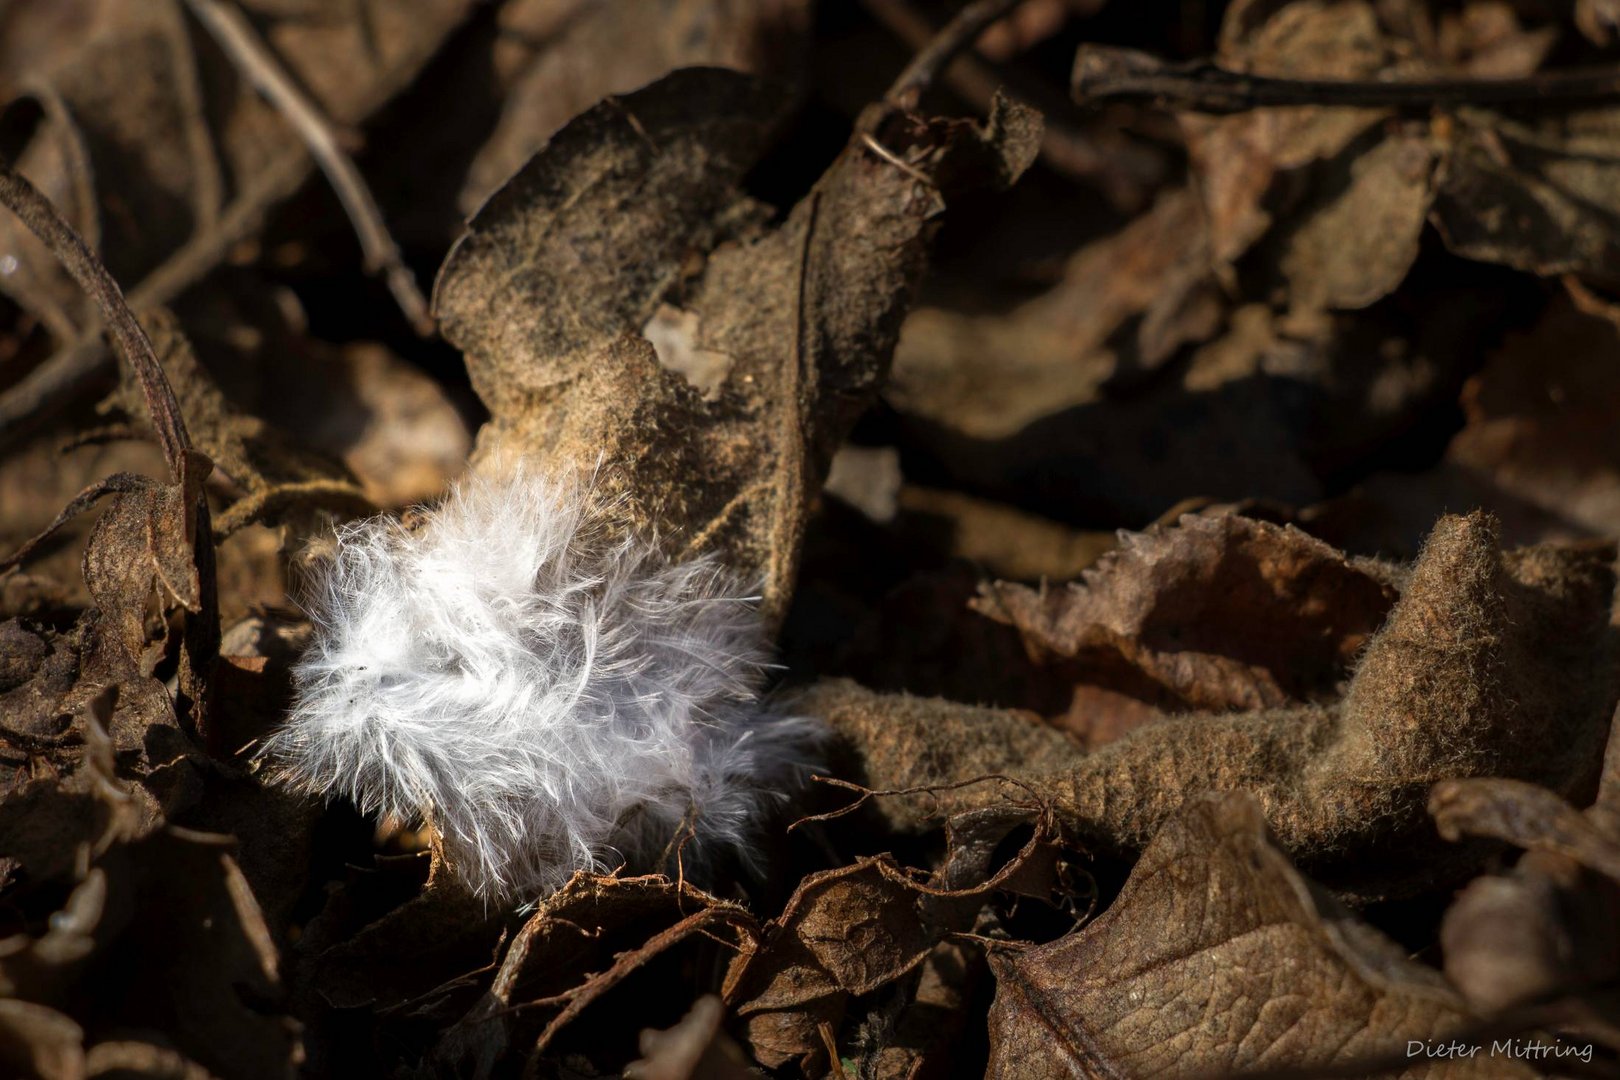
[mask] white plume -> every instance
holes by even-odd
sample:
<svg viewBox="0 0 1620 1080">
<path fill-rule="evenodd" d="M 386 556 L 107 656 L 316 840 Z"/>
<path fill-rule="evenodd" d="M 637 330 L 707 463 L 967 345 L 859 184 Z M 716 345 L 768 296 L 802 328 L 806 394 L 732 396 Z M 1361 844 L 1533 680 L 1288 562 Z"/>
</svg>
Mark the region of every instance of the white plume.
<svg viewBox="0 0 1620 1080">
<path fill-rule="evenodd" d="M 712 559 L 668 565 L 646 543 L 616 535 L 588 483 L 547 481 L 519 464 L 497 479 L 466 479 L 413 530 L 385 516 L 345 526 L 311 604 L 317 637 L 294 671 L 298 695 L 289 720 L 262 751 L 278 779 L 308 793 L 346 796 L 367 812 L 426 819 L 438 830 L 448 863 L 475 891 L 494 900 L 534 901 L 581 869 L 606 870 L 625 860 L 653 861 L 690 826 L 686 858 L 729 844 L 746 858 L 760 814 L 801 780 L 821 728 L 814 721 L 771 715 L 757 704 L 768 652 L 754 604 Z"/>
</svg>

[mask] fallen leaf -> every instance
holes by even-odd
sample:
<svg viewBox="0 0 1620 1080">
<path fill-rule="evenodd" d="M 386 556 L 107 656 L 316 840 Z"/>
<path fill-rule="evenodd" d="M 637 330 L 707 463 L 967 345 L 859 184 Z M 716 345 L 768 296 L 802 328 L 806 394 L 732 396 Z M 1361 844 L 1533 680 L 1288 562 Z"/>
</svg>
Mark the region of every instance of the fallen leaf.
<svg viewBox="0 0 1620 1080">
<path fill-rule="evenodd" d="M 1612 280 L 1620 265 L 1608 225 L 1620 208 L 1614 193 L 1620 170 L 1620 109 L 1592 108 L 1525 122 L 1498 113 L 1461 109 L 1431 217 L 1450 248 L 1465 257 L 1503 264 L 1543 275 L 1575 272 Z"/>
<path fill-rule="evenodd" d="M 847 866 L 805 876 L 779 917 L 766 924 L 732 961 L 722 995 L 742 1023 L 748 1047 L 762 1064 L 775 1068 L 823 1048 L 822 1026 L 838 1024 L 851 1000 L 874 992 L 916 971 L 949 933 L 965 931 L 997 890 L 1050 900 L 1056 888 L 1057 847 L 1052 843 L 1050 824 L 1035 807 L 979 810 L 952 820 L 946 859 L 931 878 L 901 867 L 888 855 L 868 857 Z M 994 866 L 993 855 L 1016 827 L 1034 822 L 1036 827 L 1021 849 L 1004 866 Z"/>
<path fill-rule="evenodd" d="M 1501 519 L 1504 540 L 1511 544 L 1588 541 L 1620 532 L 1620 462 L 1603 437 L 1613 420 L 1617 388 L 1606 359 L 1617 345 L 1616 327 L 1606 319 L 1581 312 L 1564 300 L 1554 300 L 1531 326 L 1511 332 L 1490 352 L 1483 367 L 1468 378 L 1458 400 L 1466 421 L 1434 468 L 1415 474 L 1384 473 L 1369 478 L 1351 492 L 1302 512 L 1299 522 L 1315 534 L 1352 551 L 1414 554 L 1433 517 L 1447 506 L 1479 506 Z"/>
<path fill-rule="evenodd" d="M 1571 1028 L 1593 1032 L 1613 1046 L 1618 1030 L 1612 1003 L 1604 1000 L 1606 989 L 1620 971 L 1620 935 L 1615 932 L 1620 903 L 1620 740 L 1612 730 L 1596 801 L 1584 813 L 1543 787 L 1494 778 L 1443 782 L 1432 790 L 1429 808 L 1442 835 L 1454 840 L 1468 836 L 1496 838 L 1527 850 L 1508 873 L 1480 876 L 1460 892 L 1447 911 L 1439 931 L 1447 975 L 1474 1007 L 1489 1014 L 1548 1004 Z"/>
<path fill-rule="evenodd" d="M 1403 949 L 1357 919 L 1297 871 L 1267 833 L 1264 814 L 1256 800 L 1240 795 L 1192 800 L 1166 819 L 1115 902 L 1085 928 L 1057 942 L 1020 951 L 990 953 L 998 988 L 990 1017 L 990 1077 L 1155 1075 L 1168 1077 L 1224 1075 L 1277 1068 L 1321 1071 L 1362 1061 L 1405 1064 L 1409 1041 L 1438 1045 L 1469 1030 L 1475 1022 L 1439 974 L 1408 959 Z M 1444 1063 L 1423 1063 L 1402 1076 L 1533 1076 L 1534 1071 L 1517 1063 L 1478 1056 Z"/>
<path fill-rule="evenodd" d="M 809 5 L 803 0 L 773 0 L 763 3 L 726 0 L 611 0 L 607 3 L 578 0 L 526 0 L 502 5 L 497 17 L 502 40 L 494 52 L 493 67 L 505 83 L 500 118 L 470 165 L 458 204 L 469 216 L 565 124 L 605 98 L 637 90 L 676 69 L 697 66 L 725 67 L 789 81 L 800 38 L 808 23 Z M 622 31 L 629 24 L 645 30 L 627 39 Z"/>
<path fill-rule="evenodd" d="M 1394 605 L 1398 592 L 1387 570 L 1367 561 L 1356 562 L 1301 532 L 1232 514 L 1183 516 L 1175 526 L 1127 536 L 1121 549 L 1106 556 L 1078 582 L 1053 590 L 1000 582 L 983 588 L 973 607 L 983 615 L 1017 628 L 1036 660 L 1059 666 L 1068 679 L 1137 696 L 1161 711 L 1256 709 L 1328 697 Z"/>
<path fill-rule="evenodd" d="M 1210 290 L 1206 231 L 1200 206 L 1190 191 L 1165 194 L 1149 211 L 1119 231 L 1082 248 L 1067 261 L 1058 284 L 1004 313 L 961 311 L 935 305 L 921 306 L 906 318 L 884 398 L 908 417 L 980 440 L 1006 439 L 1042 418 L 1098 400 L 1104 383 L 1122 371 L 1152 370 L 1165 362 L 1181 344 L 1204 340 L 1219 327 L 1223 306 Z"/>
<path fill-rule="evenodd" d="M 1593 778 L 1617 690 L 1606 661 L 1608 608 L 1615 588 L 1609 553 L 1545 548 L 1500 554 L 1492 521 L 1478 514 L 1439 521 L 1386 623 L 1368 644 L 1339 702 L 1242 713 L 1186 714 L 1143 725 L 1088 755 L 1050 733 L 1017 735 L 1030 722 L 1017 714 L 982 709 L 964 724 L 962 708 L 914 699 L 888 699 L 848 687 L 812 705 L 838 731 L 869 787 L 892 788 L 953 783 L 990 774 L 1010 774 L 1049 799 L 1068 834 L 1109 849 L 1140 850 L 1165 820 L 1201 791 L 1255 792 L 1284 851 L 1334 887 L 1368 898 L 1403 894 L 1477 868 L 1479 849 L 1447 847 L 1433 833 L 1424 808 L 1430 784 L 1443 779 L 1496 776 L 1528 780 L 1567 794 Z M 936 814 L 993 804 L 1003 794 L 991 784 L 939 792 Z"/>
<path fill-rule="evenodd" d="M 434 295 L 444 334 L 465 351 L 473 383 L 493 415 L 481 443 L 541 455 L 555 470 L 593 470 L 606 460 L 609 487 L 624 494 L 632 517 L 680 556 L 717 550 L 737 573 L 761 579 L 766 616 L 778 621 L 786 609 L 808 506 L 850 424 L 876 391 L 939 208 L 940 191 L 974 179 L 1009 183 L 1034 157 L 1036 125 L 1028 111 L 1009 106 L 992 115 L 985 133 L 968 123 L 889 115 L 875 135 L 909 163 L 900 169 L 855 139 L 777 230 L 758 229 L 760 209 L 734 191 L 745 169 L 761 154 L 785 104 L 781 91 L 733 72 L 697 68 L 677 73 L 631 96 L 612 99 L 571 122 L 478 213 L 444 265 Z M 661 303 L 698 314 L 698 347 L 733 357 L 713 402 L 661 362 L 643 333 Z"/>
<path fill-rule="evenodd" d="M 144 319 L 169 383 L 176 388 L 178 403 L 198 446 L 242 493 L 241 498 L 224 509 L 215 520 L 216 533 L 223 538 L 250 524 L 302 521 L 307 534 L 313 510 L 325 508 L 361 517 L 375 509 L 347 470 L 259 418 L 233 406 L 211 374 L 199 362 L 173 314 L 159 310 Z M 132 415 L 139 415 L 139 387 L 128 377 L 112 403 Z"/>
<path fill-rule="evenodd" d="M 1293 292 L 1293 306 L 1364 306 L 1398 285 L 1414 258 L 1429 199 L 1423 135 L 1396 132 L 1386 148 L 1380 128 L 1387 116 L 1378 110 L 1310 107 L 1256 111 L 1229 117 L 1179 116 L 1208 218 L 1211 257 L 1226 272 L 1276 226 L 1293 234 L 1272 257 Z M 1223 20 L 1217 61 L 1227 68 L 1278 77 L 1341 79 L 1405 75 L 1423 70 L 1381 26 L 1372 3 L 1311 1 L 1275 8 L 1258 2 L 1234 5 Z M 1385 167 L 1361 166 L 1356 163 L 1367 152 L 1390 159 Z M 1370 213 L 1379 227 L 1358 219 Z"/>
<path fill-rule="evenodd" d="M 19 1076 L 37 1077 L 41 1080 L 76 1080 L 85 1075 L 85 1060 L 82 1029 L 68 1017 L 45 1007 L 22 1001 L 0 1000 L 0 1062 Z"/>
</svg>

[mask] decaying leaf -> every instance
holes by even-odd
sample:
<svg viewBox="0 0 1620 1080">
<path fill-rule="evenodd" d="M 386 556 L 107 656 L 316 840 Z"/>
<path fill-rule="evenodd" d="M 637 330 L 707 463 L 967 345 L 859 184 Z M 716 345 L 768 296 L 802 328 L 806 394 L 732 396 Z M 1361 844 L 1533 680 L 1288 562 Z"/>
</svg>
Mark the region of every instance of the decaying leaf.
<svg viewBox="0 0 1620 1080">
<path fill-rule="evenodd" d="M 1203 340 L 1218 327 L 1223 305 L 1210 289 L 1206 231 L 1200 206 L 1190 192 L 1173 192 L 1125 229 L 1081 249 L 1069 261 L 1057 286 L 1001 315 L 958 311 L 931 305 L 920 306 L 906 321 L 895 355 L 893 377 L 883 396 L 909 416 L 979 439 L 1008 438 L 1039 418 L 1097 400 L 1102 384 L 1120 372 L 1158 368 L 1184 343 Z"/>
<path fill-rule="evenodd" d="M 1462 255 L 1548 275 L 1575 272 L 1612 280 L 1620 265 L 1608 228 L 1620 206 L 1615 197 L 1616 180 L 1620 175 L 1620 111 L 1610 106 L 1524 123 L 1499 114 L 1467 111 L 1460 113 L 1432 218 L 1450 246 Z"/>
<path fill-rule="evenodd" d="M 1466 422 L 1435 467 L 1417 474 L 1384 473 L 1368 478 L 1357 489 L 1305 511 L 1299 521 L 1313 533 L 1349 550 L 1405 556 L 1415 553 L 1437 506 L 1479 506 L 1498 516 L 1506 543 L 1581 542 L 1615 534 L 1620 521 L 1620 466 L 1603 435 L 1610 429 L 1618 393 L 1608 358 L 1620 340 L 1613 322 L 1555 299 L 1532 326 L 1509 334 L 1461 388 L 1459 403 Z"/>
<path fill-rule="evenodd" d="M 1163 824 L 1110 909 L 1072 936 L 1019 952 L 990 954 L 998 991 L 990 1015 L 991 1075 L 999 1078 L 1228 1075 L 1279 1068 L 1310 1072 L 1363 1061 L 1405 1068 L 1408 1076 L 1533 1076 L 1534 1071 L 1511 1060 L 1472 1058 L 1407 1066 L 1407 1041 L 1436 1046 L 1471 1030 L 1476 1023 L 1438 973 L 1408 959 L 1400 947 L 1357 919 L 1297 871 L 1268 835 L 1261 805 L 1245 795 L 1191 800 Z"/>
<path fill-rule="evenodd" d="M 191 1058 L 215 1074 L 290 1078 L 301 1055 L 293 1025 L 261 1008 L 281 993 L 277 952 L 255 899 L 231 855 L 232 838 L 166 826 L 147 790 L 119 778 L 115 743 L 100 726 L 110 713 L 102 698 L 76 719 L 86 750 L 66 780 L 39 780 L 4 795 L 0 824 L 0 856 L 16 861 L 37 896 L 65 888 L 65 898 L 41 930 L 14 923 L 10 914 L 0 945 L 0 987 L 28 1022 L 21 1037 L 36 1047 L 44 1029 L 58 1034 L 66 1052 L 79 1061 L 90 1044 L 140 1028 L 161 1032 Z M 70 1010 L 77 1023 L 40 1026 L 45 1004 Z"/>
<path fill-rule="evenodd" d="M 762 4 L 737 0 L 612 0 L 606 3 L 581 0 L 528 0 L 503 5 L 498 16 L 505 41 L 494 54 L 495 69 L 509 80 L 500 119 L 468 169 L 466 183 L 457 202 L 470 215 L 567 122 L 607 97 L 634 91 L 677 68 L 714 65 L 783 78 L 797 59 L 794 48 L 807 20 L 809 5 L 803 0 L 774 0 Z M 641 26 L 644 32 L 626 38 L 624 26 Z"/>
<path fill-rule="evenodd" d="M 760 228 L 761 207 L 737 196 L 735 185 L 763 149 L 785 103 L 779 90 L 732 72 L 696 69 L 677 73 L 636 94 L 602 104 L 571 123 L 481 210 L 441 271 L 434 303 L 445 334 L 465 351 L 474 384 L 494 417 L 480 444 L 542 455 L 554 469 L 592 469 L 605 460 L 645 528 L 681 553 L 718 550 L 735 570 L 762 579 L 766 611 L 780 619 L 791 587 L 805 514 L 834 451 L 881 378 L 938 209 L 939 192 L 966 181 L 964 170 L 1007 182 L 1024 168 L 1035 152 L 1030 116 L 1009 105 L 982 135 L 972 124 L 893 115 L 875 131 L 908 165 L 898 167 L 856 139 L 778 229 Z M 702 394 L 643 335 L 663 304 L 697 317 L 680 322 L 694 349 L 731 358 L 723 378 Z"/>
<path fill-rule="evenodd" d="M 1430 200 L 1434 154 L 1421 124 L 1413 128 L 1390 124 L 1388 114 L 1369 109 L 1305 107 L 1212 118 L 1189 114 L 1181 118 L 1209 222 L 1211 256 L 1227 272 L 1266 235 L 1273 250 L 1262 254 L 1288 284 L 1290 306 L 1305 309 L 1363 307 L 1397 287 L 1415 259 Z M 1424 64 L 1381 28 L 1373 3 L 1309 1 L 1275 8 L 1255 3 L 1233 5 L 1223 24 L 1219 62 L 1234 69 L 1295 78 L 1351 79 L 1370 76 L 1399 77 L 1422 71 Z"/>
<path fill-rule="evenodd" d="M 1561 1021 L 1615 1044 L 1617 1031 L 1611 1002 L 1602 1000 L 1620 969 L 1620 935 L 1616 931 L 1620 894 L 1620 741 L 1612 732 L 1596 801 L 1583 812 L 1543 787 L 1508 780 L 1486 779 L 1444 782 L 1434 787 L 1429 807 L 1440 833 L 1452 839 L 1476 835 L 1504 840 L 1527 851 L 1509 873 L 1480 876 L 1463 889 L 1447 911 L 1440 930 L 1447 975 L 1476 1009 L 1489 1014 L 1546 1004 Z"/>
<path fill-rule="evenodd" d="M 1328 696 L 1391 608 L 1398 593 L 1387 569 L 1367 561 L 1354 561 L 1303 533 L 1234 514 L 1185 516 L 1173 527 L 1129 535 L 1122 549 L 1108 555 L 1079 582 L 1048 591 L 1003 582 L 987 587 L 973 605 L 981 614 L 1016 627 L 1037 659 L 1048 657 L 1076 682 L 1137 696 L 1163 711 L 1257 709 Z"/>
<path fill-rule="evenodd" d="M 0 1073 L 50 1077 L 592 1077 L 1047 1075 L 1516 1075 L 1532 1068 L 1605 1074 L 1620 1056 L 1620 831 L 1614 710 L 1620 687 L 1615 611 L 1617 242 L 1615 0 L 1246 0 L 1161 11 L 1089 0 L 487 0 L 57 0 L 0 8 L 0 195 L 30 229 L 0 223 Z M 791 791 L 733 865 L 695 865 L 672 848 L 672 878 L 580 875 L 523 911 L 488 907 L 455 884 L 427 822 L 382 820 L 268 787 L 254 754 L 287 713 L 313 626 L 295 600 L 334 520 L 438 499 L 469 456 L 531 455 L 544 473 L 588 473 L 669 558 L 711 555 L 759 588 L 782 664 L 766 709 L 830 722 L 807 795 Z M 1130 62 L 1181 90 L 1068 101 L 1066 40 Z M 400 321 L 386 289 L 437 266 L 442 340 Z M 1597 1048 L 1595 1061 L 1511 1061 L 1489 1045 L 1504 1034 Z M 104 331 L 132 370 L 114 390 Z M 1014 197 L 968 195 L 1025 171 Z M 1414 1061 L 1457 1039 L 1472 1055 Z"/>
<path fill-rule="evenodd" d="M 1028 742 L 1008 742 L 1004 732 L 1019 730 L 1019 717 L 987 710 L 949 736 L 941 720 L 961 707 L 840 690 L 809 705 L 827 717 L 863 766 L 867 785 L 884 788 L 950 783 L 990 773 L 1010 773 L 1052 799 L 1065 829 L 1093 843 L 1139 850 L 1176 809 L 1199 792 L 1245 790 L 1255 793 L 1283 849 L 1333 886 L 1367 896 L 1396 894 L 1478 864 L 1478 849 L 1445 848 L 1432 833 L 1424 808 L 1431 783 L 1455 777 L 1502 776 L 1543 783 L 1568 794 L 1592 782 L 1616 692 L 1607 618 L 1613 590 L 1612 552 L 1536 548 L 1505 554 L 1497 551 L 1495 525 L 1482 514 L 1440 520 L 1386 622 L 1367 646 L 1337 703 L 1238 713 L 1190 713 L 1144 724 L 1090 755 L 1041 738 L 1046 754 L 1030 757 Z M 937 795 L 945 812 L 992 801 L 994 786 L 974 786 Z"/>
<path fill-rule="evenodd" d="M 784 909 L 731 964 L 722 995 L 743 1023 L 750 1050 L 760 1062 L 774 1068 L 823 1048 L 823 1025 L 837 1026 L 853 998 L 878 991 L 913 973 L 933 953 L 947 933 L 967 930 L 986 901 L 998 890 L 1050 899 L 1055 886 L 1056 853 L 1047 823 L 1033 807 L 974 812 L 953 820 L 948 855 L 931 881 L 899 866 L 888 855 L 866 858 L 851 865 L 805 877 Z M 1040 823 L 1021 849 L 1002 867 L 992 865 L 992 855 L 1015 827 L 1035 820 Z"/>
</svg>

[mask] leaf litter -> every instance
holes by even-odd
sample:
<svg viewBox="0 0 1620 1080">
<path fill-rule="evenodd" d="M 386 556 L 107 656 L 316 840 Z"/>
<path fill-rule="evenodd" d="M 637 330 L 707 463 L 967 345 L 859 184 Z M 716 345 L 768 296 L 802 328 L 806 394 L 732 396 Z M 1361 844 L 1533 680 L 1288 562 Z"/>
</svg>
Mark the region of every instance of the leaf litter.
<svg viewBox="0 0 1620 1080">
<path fill-rule="evenodd" d="M 0 222 L 0 617 L 0 1069 L 18 1076 L 649 1076 L 1602 1075 L 1620 1060 L 1620 811 L 1616 811 L 1615 415 L 1617 119 L 1613 5 L 1235 0 L 1192 20 L 1183 6 L 872 0 L 840 10 L 799 0 L 391 5 L 215 0 L 143 4 L 20 5 L 0 18 L 4 222 Z M 436 499 L 459 472 L 515 452 L 600 481 L 670 558 L 709 554 L 756 586 L 781 650 L 775 701 L 831 728 L 824 773 L 743 865 L 706 873 L 683 860 L 582 875 L 520 912 L 486 905 L 462 889 L 428 822 L 371 820 L 268 787 L 251 756 L 289 707 L 292 665 L 312 632 L 298 590 L 343 521 Z M 437 269 L 430 326 L 409 295 Z"/>
</svg>

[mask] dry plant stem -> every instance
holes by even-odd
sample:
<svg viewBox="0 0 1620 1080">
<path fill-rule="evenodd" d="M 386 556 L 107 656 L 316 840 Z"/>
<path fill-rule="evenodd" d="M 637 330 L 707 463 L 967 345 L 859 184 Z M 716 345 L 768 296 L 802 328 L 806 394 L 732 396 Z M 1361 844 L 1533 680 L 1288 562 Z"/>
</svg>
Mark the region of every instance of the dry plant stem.
<svg viewBox="0 0 1620 1080">
<path fill-rule="evenodd" d="M 1413 109 L 1468 105 L 1559 105 L 1620 99 L 1620 69 L 1610 68 L 1556 72 L 1509 79 L 1453 79 L 1392 81 L 1300 80 L 1251 75 L 1226 69 L 1206 60 L 1176 65 L 1134 50 L 1102 46 L 1084 46 L 1077 55 L 1072 82 L 1073 98 L 1083 104 L 1119 101 L 1151 103 L 1166 108 L 1221 114 L 1269 107 L 1318 106 Z"/>
<path fill-rule="evenodd" d="M 336 192 L 358 236 L 369 272 L 381 273 L 400 308 L 417 332 L 427 337 L 435 328 L 427 303 L 383 221 L 381 212 L 361 175 L 316 104 L 289 77 L 240 11 L 225 0 L 186 0 L 189 8 L 257 89 L 279 110 L 301 137 Z"/>
<path fill-rule="evenodd" d="M 25 178 L 8 165 L 0 165 L 0 199 L 53 253 L 83 289 L 93 297 L 112 336 L 137 377 L 173 482 L 181 483 L 185 469 L 185 457 L 191 443 L 173 393 L 157 359 L 149 338 L 130 310 L 121 291 L 101 262 L 50 202 Z"/>
<path fill-rule="evenodd" d="M 1047 115 L 1041 143 L 1041 159 L 1057 172 L 1078 178 L 1099 178 L 1109 192 L 1130 190 L 1153 179 L 1159 173 L 1154 163 L 1136 155 L 1109 152 L 1054 114 L 1074 107 L 1054 94 L 1049 102 L 1033 99 L 1042 95 L 1017 94 Z M 970 52 L 948 63 L 941 74 L 946 84 L 977 112 L 988 113 L 1001 82 L 994 69 Z M 935 27 L 906 0 L 863 0 L 864 7 L 884 26 L 914 50 L 926 49 L 936 36 Z"/>
<path fill-rule="evenodd" d="M 559 1033 L 593 1002 L 651 959 L 694 934 L 705 933 L 711 925 L 730 926 L 741 936 L 754 937 L 754 923 L 745 913 L 733 908 L 711 907 L 688 916 L 633 950 L 618 954 L 612 967 L 573 989 L 558 995 L 513 1006 L 513 1011 L 561 1004 L 565 1006 L 547 1025 L 538 1037 L 523 1073 L 525 1080 L 539 1076 L 543 1053 Z"/>
<path fill-rule="evenodd" d="M 884 97 L 890 105 L 907 110 L 915 109 L 922 95 L 957 54 L 972 44 L 991 25 L 1011 12 L 1024 0 L 977 0 L 964 8 L 924 47 L 917 53 Z"/>
<path fill-rule="evenodd" d="M 193 451 L 178 403 L 147 335 L 125 301 L 122 291 L 93 251 L 43 194 L 7 164 L 0 162 L 0 200 L 46 245 L 80 286 L 94 299 L 109 333 L 136 376 L 173 483 L 186 500 L 183 525 L 196 573 L 196 600 L 185 618 L 176 706 L 189 718 L 191 733 L 206 738 L 204 726 L 212 667 L 217 657 L 219 630 L 214 554 L 208 506 L 200 487 L 212 465 L 206 457 Z"/>
</svg>

